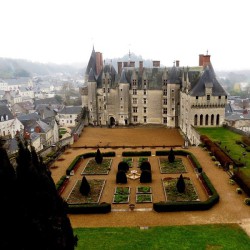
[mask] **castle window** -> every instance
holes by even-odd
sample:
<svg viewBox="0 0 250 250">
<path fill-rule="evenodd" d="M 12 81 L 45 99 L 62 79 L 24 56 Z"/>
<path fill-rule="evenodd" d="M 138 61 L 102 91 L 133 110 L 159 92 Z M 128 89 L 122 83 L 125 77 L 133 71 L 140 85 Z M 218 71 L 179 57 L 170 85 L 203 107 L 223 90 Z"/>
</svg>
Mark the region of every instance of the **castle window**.
<svg viewBox="0 0 250 250">
<path fill-rule="evenodd" d="M 119 90 L 122 92 L 122 89 Z"/>
<path fill-rule="evenodd" d="M 197 113 L 194 117 L 194 126 L 197 126 L 198 120 L 198 118 Z"/>
<path fill-rule="evenodd" d="M 103 88 L 103 93 L 105 93 L 105 88 Z"/>
<path fill-rule="evenodd" d="M 174 93 L 174 89 L 172 89 L 171 92 Z"/>
<path fill-rule="evenodd" d="M 163 114 L 167 114 L 167 108 L 163 108 Z"/>
<path fill-rule="evenodd" d="M 221 96 L 218 96 L 218 99 L 221 100 Z"/>
<path fill-rule="evenodd" d="M 122 98 L 119 99 L 122 101 Z"/>
<path fill-rule="evenodd" d="M 147 82 L 148 81 L 144 80 L 144 86 L 146 86 Z"/>
<path fill-rule="evenodd" d="M 226 101 L 227 100 L 227 96 L 225 96 Z"/>
<path fill-rule="evenodd" d="M 208 121 L 209 117 L 207 114 L 205 117 L 205 125 L 208 125 Z"/>
<path fill-rule="evenodd" d="M 145 106 L 144 108 L 144 113 L 148 112 L 147 111 L 147 108 Z"/>
<path fill-rule="evenodd" d="M 144 88 L 144 95 L 148 94 L 147 93 L 147 92 Z"/>
<path fill-rule="evenodd" d="M 120 109 L 123 109 L 123 106 L 120 106 Z"/>
<path fill-rule="evenodd" d="M 145 98 L 143 98 L 144 104 L 148 103 L 147 102 L 147 99 Z"/>
<path fill-rule="evenodd" d="M 106 110 L 106 105 L 104 105 L 104 110 Z"/>
<path fill-rule="evenodd" d="M 172 102 L 174 102 L 174 98 L 172 98 Z"/>
<path fill-rule="evenodd" d="M 207 101 L 210 101 L 210 95 L 207 95 Z"/>
<path fill-rule="evenodd" d="M 133 99 L 133 104 L 137 104 L 137 98 L 133 98 L 132 101 Z"/>
<path fill-rule="evenodd" d="M 163 99 L 163 104 L 166 105 L 167 105 L 167 99 Z"/>
<path fill-rule="evenodd" d="M 216 124 L 218 127 L 220 118 L 219 114 L 217 114 L 216 119 Z"/>
<path fill-rule="evenodd" d="M 108 88 L 108 93 L 110 93 L 110 88 Z"/>
<path fill-rule="evenodd" d="M 144 123 L 148 122 L 147 121 L 147 117 L 145 115 L 144 117 Z"/>
<path fill-rule="evenodd" d="M 214 115 L 212 113 L 211 118 L 211 125 L 214 125 Z"/>
<path fill-rule="evenodd" d="M 163 123 L 166 124 L 167 124 L 167 117 L 164 117 L 163 119 Z"/>
<path fill-rule="evenodd" d="M 166 86 L 167 84 L 167 80 L 165 78 L 163 81 L 163 85 Z"/>
<path fill-rule="evenodd" d="M 133 95 L 137 95 L 137 89 L 133 89 Z"/>
<path fill-rule="evenodd" d="M 198 98 L 200 97 L 196 96 L 196 100 L 198 100 Z"/>
<path fill-rule="evenodd" d="M 133 80 L 133 85 L 136 85 L 136 80 Z"/>
<path fill-rule="evenodd" d="M 203 123 L 203 115 L 200 115 L 200 124 L 202 127 Z"/>
<path fill-rule="evenodd" d="M 133 107 L 133 112 L 136 113 L 137 113 L 138 110 L 137 107 Z"/>
<path fill-rule="evenodd" d="M 106 97 L 104 95 L 104 101 L 106 101 Z"/>
<path fill-rule="evenodd" d="M 163 91 L 163 95 L 167 95 L 167 89 L 164 89 Z"/>
<path fill-rule="evenodd" d="M 138 121 L 138 117 L 137 116 L 133 116 L 133 121 L 136 122 Z"/>
</svg>

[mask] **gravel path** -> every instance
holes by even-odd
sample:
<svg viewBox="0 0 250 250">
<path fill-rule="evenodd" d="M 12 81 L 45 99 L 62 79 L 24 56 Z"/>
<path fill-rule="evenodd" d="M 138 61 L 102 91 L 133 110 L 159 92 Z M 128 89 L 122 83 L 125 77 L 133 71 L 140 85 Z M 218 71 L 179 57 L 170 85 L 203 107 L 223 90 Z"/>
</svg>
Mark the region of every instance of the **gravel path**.
<svg viewBox="0 0 250 250">
<path fill-rule="evenodd" d="M 152 210 L 152 204 L 136 204 L 135 211 L 129 211 L 128 204 L 116 204 L 112 205 L 112 212 L 104 215 L 69 215 L 73 227 L 93 227 L 126 226 L 139 226 L 137 227 L 150 226 L 179 225 L 222 223 L 239 223 L 250 235 L 250 208 L 243 203 L 246 194 L 240 195 L 236 193 L 236 185 L 229 184 L 229 177 L 226 172 L 216 166 L 209 156 L 207 152 L 198 147 L 191 147 L 187 150 L 194 154 L 201 164 L 204 170 L 217 190 L 220 196 L 220 202 L 211 209 L 207 211 L 181 212 L 174 212 L 158 213 Z M 104 128 L 85 128 L 79 140 L 61 156 L 65 160 L 55 162 L 56 168 L 51 169 L 53 177 L 56 183 L 64 173 L 67 167 L 77 155 L 87 152 L 96 152 L 95 148 L 73 148 L 83 146 L 95 147 L 96 145 L 103 146 L 121 146 L 117 149 L 107 148 L 105 149 L 101 148 L 101 152 L 116 151 L 116 156 L 113 160 L 111 171 L 108 175 L 98 177 L 107 180 L 101 201 L 112 202 L 115 185 L 115 176 L 118 164 L 121 159 L 121 153 L 125 151 L 138 150 L 136 151 L 149 150 L 155 155 L 155 150 L 166 150 L 166 148 L 156 146 L 163 145 L 167 146 L 174 145 L 183 145 L 183 140 L 177 129 L 155 128 L 141 128 L 117 128 L 112 129 Z M 153 182 L 150 185 L 153 191 L 153 202 L 161 201 L 165 199 L 161 181 L 160 181 L 165 175 L 160 174 L 158 163 L 158 157 L 152 156 L 149 159 L 152 169 Z M 199 184 L 195 174 L 187 159 L 183 158 L 187 167 L 187 173 L 183 176 L 189 176 L 194 183 L 201 200 L 207 199 L 203 189 Z M 81 179 L 81 173 L 85 165 L 87 160 L 84 160 L 76 172 L 74 176 L 70 177 L 70 181 L 62 196 L 66 198 L 77 179 Z M 127 185 L 131 187 L 131 199 L 130 203 L 135 203 L 135 192 L 136 186 L 140 185 L 139 180 L 129 180 Z M 152 147 L 139 148 L 135 149 L 123 149 L 122 145 L 139 146 L 152 145 Z M 138 158 L 135 158 L 133 169 L 137 169 L 137 164 Z M 87 176 L 87 178 L 98 178 L 93 176 Z M 174 149 L 181 149 L 181 147 L 177 147 Z"/>
</svg>

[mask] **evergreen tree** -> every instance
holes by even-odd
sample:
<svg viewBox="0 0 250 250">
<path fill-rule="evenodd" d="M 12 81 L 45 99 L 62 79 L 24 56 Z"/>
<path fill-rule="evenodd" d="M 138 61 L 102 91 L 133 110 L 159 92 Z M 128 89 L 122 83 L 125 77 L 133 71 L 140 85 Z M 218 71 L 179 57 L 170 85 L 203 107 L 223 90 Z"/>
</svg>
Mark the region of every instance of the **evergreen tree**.
<svg viewBox="0 0 250 250">
<path fill-rule="evenodd" d="M 30 149 L 27 141 L 23 142 L 19 137 L 18 142 L 19 150 L 16 159 L 17 164 L 16 171 L 16 176 L 13 176 L 13 170 L 10 163 L 6 157 L 6 152 L 0 147 L 0 169 L 8 169 L 8 171 L 0 172 L 0 178 L 6 172 L 13 180 L 13 189 L 10 195 L 6 185 L 2 190 L 7 194 L 8 202 L 4 202 L 7 212 L 3 215 L 8 218 L 10 226 L 5 228 L 5 232 L 7 236 L 4 242 L 0 242 L 0 249 L 38 249 L 36 250 L 52 249 L 73 250 L 75 245 L 75 239 L 71 225 L 66 212 L 67 209 L 66 204 L 58 194 L 53 180 L 47 168 L 38 157 L 33 147 Z"/>
<path fill-rule="evenodd" d="M 147 170 L 143 170 L 141 173 L 140 179 L 140 183 L 151 183 L 152 181 L 152 176 L 151 171 Z"/>
<path fill-rule="evenodd" d="M 98 147 L 95 158 L 95 160 L 97 164 L 101 164 L 103 160 L 103 157 Z"/>
<path fill-rule="evenodd" d="M 183 177 L 182 174 L 181 174 L 177 181 L 176 187 L 179 193 L 184 193 L 185 191 L 185 182 Z"/>
<path fill-rule="evenodd" d="M 175 159 L 175 157 L 173 149 L 171 147 L 171 149 L 168 156 L 168 161 L 171 163 L 173 163 Z"/>
<path fill-rule="evenodd" d="M 83 196 L 87 196 L 90 192 L 90 186 L 85 176 L 83 176 L 82 181 L 80 187 L 80 192 Z"/>
<path fill-rule="evenodd" d="M 121 161 L 120 163 L 119 161 L 118 167 L 118 171 L 121 170 L 125 172 L 127 172 L 129 170 L 129 166 L 127 162 Z"/>
<path fill-rule="evenodd" d="M 149 161 L 143 161 L 140 166 L 140 170 L 142 171 L 146 170 L 151 171 L 151 166 Z"/>
<path fill-rule="evenodd" d="M 116 183 L 126 184 L 127 182 L 127 177 L 125 171 L 119 170 L 116 175 Z"/>
</svg>

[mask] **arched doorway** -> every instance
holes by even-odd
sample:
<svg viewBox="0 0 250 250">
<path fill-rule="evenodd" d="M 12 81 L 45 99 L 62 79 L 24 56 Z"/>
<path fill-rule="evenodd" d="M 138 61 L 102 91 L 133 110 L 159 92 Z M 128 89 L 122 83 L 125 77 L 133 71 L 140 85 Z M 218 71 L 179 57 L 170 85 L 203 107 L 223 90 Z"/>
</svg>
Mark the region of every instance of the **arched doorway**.
<svg viewBox="0 0 250 250">
<path fill-rule="evenodd" d="M 114 126 L 115 125 L 115 121 L 114 117 L 110 117 L 110 126 Z"/>
</svg>

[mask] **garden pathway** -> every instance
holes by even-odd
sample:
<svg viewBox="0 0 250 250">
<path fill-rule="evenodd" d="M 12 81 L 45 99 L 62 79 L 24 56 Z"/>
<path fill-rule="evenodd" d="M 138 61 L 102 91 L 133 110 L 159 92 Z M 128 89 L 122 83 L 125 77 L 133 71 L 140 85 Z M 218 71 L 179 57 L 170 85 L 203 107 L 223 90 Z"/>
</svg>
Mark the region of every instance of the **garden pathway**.
<svg viewBox="0 0 250 250">
<path fill-rule="evenodd" d="M 140 227 L 149 226 L 180 225 L 200 224 L 223 223 L 238 223 L 244 228 L 249 230 L 250 208 L 243 203 L 246 194 L 240 195 L 236 193 L 236 185 L 229 184 L 229 177 L 225 171 L 216 167 L 207 152 L 198 147 L 191 147 L 187 150 L 194 154 L 201 164 L 204 170 L 220 195 L 220 202 L 211 209 L 207 211 L 181 212 L 158 213 L 152 210 L 148 211 L 152 204 L 144 204 L 136 205 L 135 211 L 128 211 L 128 205 L 112 205 L 112 209 L 119 209 L 107 214 L 68 215 L 73 227 L 97 227 L 130 226 L 136 226 Z M 117 157 L 114 158 L 113 166 L 117 166 L 123 151 L 135 151 L 150 150 L 154 156 L 156 150 L 166 150 L 166 148 L 155 148 L 155 146 L 162 145 L 168 146 L 172 144 L 178 145 L 183 145 L 183 140 L 176 129 L 150 128 L 144 128 L 126 129 L 124 128 L 106 129 L 94 128 L 85 128 L 83 133 L 78 141 L 61 156 L 64 160 L 59 162 L 55 162 L 56 168 L 52 169 L 52 176 L 56 182 L 65 174 L 65 170 L 77 155 L 87 152 L 95 152 L 96 148 L 74 148 L 74 146 L 86 146 L 95 147 L 98 143 L 102 145 L 121 146 L 117 149 L 107 148 L 101 150 L 101 152 L 116 151 Z M 155 194 L 152 200 L 157 201 L 164 200 L 164 193 L 160 182 L 154 181 L 158 179 L 159 170 L 157 161 L 157 157 L 153 156 L 149 158 L 153 173 L 153 178 L 152 189 Z M 106 176 L 107 178 L 107 183 L 102 197 L 102 201 L 111 202 L 113 192 L 115 184 L 115 177 L 116 167 L 112 167 L 110 174 Z M 67 197 L 77 178 L 81 179 L 80 173 L 83 166 L 81 166 L 71 178 L 68 186 L 63 193 L 63 197 Z M 150 145 L 151 142 L 152 147 L 149 147 L 133 149 L 129 148 L 123 149 L 122 145 L 132 145 L 136 146 L 145 145 Z M 135 192 L 135 186 L 137 186 L 139 181 L 134 181 L 130 180 L 128 185 L 132 187 L 132 192 Z M 197 190 L 199 194 L 202 194 L 202 190 Z M 190 174 L 195 173 L 189 170 Z M 131 136 L 133 136 L 133 140 L 131 142 Z M 107 130 L 110 131 L 107 135 Z"/>
</svg>

